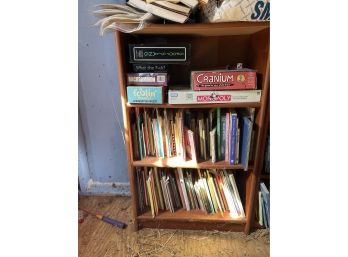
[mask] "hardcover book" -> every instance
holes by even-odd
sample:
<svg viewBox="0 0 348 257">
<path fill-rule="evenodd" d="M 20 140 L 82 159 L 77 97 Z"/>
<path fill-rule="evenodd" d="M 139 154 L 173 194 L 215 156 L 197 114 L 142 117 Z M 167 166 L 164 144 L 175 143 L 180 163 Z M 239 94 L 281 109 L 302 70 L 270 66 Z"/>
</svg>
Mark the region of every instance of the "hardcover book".
<svg viewBox="0 0 348 257">
<path fill-rule="evenodd" d="M 130 62 L 133 63 L 148 63 L 155 64 L 153 63 L 174 64 L 172 63 L 179 64 L 188 64 L 190 59 L 190 44 L 178 45 L 165 45 L 143 44 L 129 44 Z"/>
<path fill-rule="evenodd" d="M 260 102 L 262 90 L 246 90 L 224 91 L 204 91 L 182 90 L 168 90 L 168 104 L 199 104 L 222 103 L 235 103 L 256 102 Z"/>
<path fill-rule="evenodd" d="M 196 91 L 207 90 L 225 90 L 256 89 L 257 83 L 256 71 L 252 70 L 248 71 L 242 70 L 223 70 L 219 71 L 191 71 L 191 85 L 192 89 Z"/>
</svg>

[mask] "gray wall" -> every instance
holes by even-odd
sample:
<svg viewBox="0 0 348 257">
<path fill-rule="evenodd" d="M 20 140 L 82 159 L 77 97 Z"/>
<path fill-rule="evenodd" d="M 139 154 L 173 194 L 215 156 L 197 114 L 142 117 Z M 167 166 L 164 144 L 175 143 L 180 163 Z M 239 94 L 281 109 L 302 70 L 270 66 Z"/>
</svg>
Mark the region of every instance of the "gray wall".
<svg viewBox="0 0 348 257">
<path fill-rule="evenodd" d="M 127 172 L 127 159 L 124 141 L 124 136 L 122 113 L 118 85 L 118 81 L 117 66 L 115 56 L 114 33 L 108 33 L 102 37 L 99 34 L 98 28 L 92 25 L 98 20 L 92 13 L 96 4 L 116 2 L 118 1 L 111 1 L 79 0 L 79 14 L 78 18 L 79 28 L 78 60 L 79 68 L 78 74 L 79 78 L 79 180 L 82 194 L 129 194 L 129 180 Z"/>
</svg>

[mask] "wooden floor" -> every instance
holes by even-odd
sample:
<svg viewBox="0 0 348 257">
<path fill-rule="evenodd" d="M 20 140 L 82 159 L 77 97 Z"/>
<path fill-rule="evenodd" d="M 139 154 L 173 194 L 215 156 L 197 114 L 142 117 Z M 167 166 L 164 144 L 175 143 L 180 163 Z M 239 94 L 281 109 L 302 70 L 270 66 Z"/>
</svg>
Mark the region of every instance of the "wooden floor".
<svg viewBox="0 0 348 257">
<path fill-rule="evenodd" d="M 269 230 L 258 230 L 247 236 L 243 233 L 208 231 L 192 231 L 172 230 L 144 229 L 137 232 L 132 231 L 131 225 L 124 230 L 118 229 L 95 218 L 89 215 L 84 220 L 78 227 L 79 231 L 79 257 L 110 257 L 121 256 L 119 257 L 132 256 L 136 257 L 145 256 L 160 256 L 201 257 L 205 256 L 214 257 L 222 257 L 226 256 L 241 257 L 261 257 L 270 255 L 269 244 Z M 103 214 L 122 221 L 130 225 L 132 224 L 132 219 L 130 201 L 130 197 L 98 197 L 84 196 L 79 198 L 79 207 Z"/>
</svg>

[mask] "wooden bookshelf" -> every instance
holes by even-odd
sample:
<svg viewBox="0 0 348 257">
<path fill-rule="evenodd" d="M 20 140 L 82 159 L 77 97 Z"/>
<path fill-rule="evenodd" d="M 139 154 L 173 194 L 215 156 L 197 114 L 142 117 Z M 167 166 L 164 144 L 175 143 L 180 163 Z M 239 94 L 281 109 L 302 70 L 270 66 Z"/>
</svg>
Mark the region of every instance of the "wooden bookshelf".
<svg viewBox="0 0 348 257">
<path fill-rule="evenodd" d="M 183 161 L 181 158 L 177 157 L 167 158 L 149 157 L 145 157 L 145 158 L 141 160 L 133 161 L 133 165 L 136 167 L 157 167 L 184 168 L 207 169 L 225 169 L 242 170 L 245 168 L 241 165 L 232 165 L 225 161 L 218 161 L 214 163 L 211 162 L 211 160 L 205 161 L 201 161 L 195 162 L 191 160 L 187 161 Z"/>
<path fill-rule="evenodd" d="M 261 107 L 261 103 L 257 102 L 252 102 L 248 103 L 234 103 L 214 104 L 175 104 L 177 105 L 169 104 L 151 104 L 153 105 L 147 104 L 131 104 L 127 103 L 126 107 L 132 108 L 136 107 L 153 108 L 176 108 L 180 109 L 187 108 L 193 108 L 197 109 L 204 108 L 219 108 L 217 107 L 224 108 L 244 108 L 248 107 L 259 108 Z"/>
<path fill-rule="evenodd" d="M 156 216 L 154 218 L 151 216 L 151 212 L 149 211 L 139 216 L 138 215 L 138 219 L 145 220 L 153 220 L 151 219 L 162 221 L 168 220 L 185 221 L 196 222 L 194 221 L 205 222 L 214 221 L 223 222 L 227 222 L 241 224 L 245 224 L 247 219 L 243 218 L 238 218 L 238 219 L 231 217 L 229 212 L 218 213 L 214 214 L 207 214 L 202 211 L 198 210 L 187 211 L 183 209 L 179 209 L 174 212 L 166 211 L 161 212 Z"/>
<path fill-rule="evenodd" d="M 140 31 L 129 34 L 117 32 L 115 37 L 116 45 L 116 57 L 118 64 L 118 73 L 128 164 L 128 170 L 132 199 L 133 216 L 135 229 L 148 228 L 189 229 L 236 231 L 243 231 L 248 234 L 253 226 L 255 214 L 255 199 L 260 173 L 263 152 L 266 108 L 268 102 L 269 80 L 269 40 L 270 26 L 269 22 L 233 22 L 229 23 L 201 24 L 152 24 Z M 134 160 L 131 129 L 131 120 L 132 110 L 136 107 L 159 108 L 190 108 L 194 109 L 213 108 L 242 108 L 251 107 L 256 108 L 254 127 L 255 131 L 254 143 L 256 147 L 253 165 L 249 165 L 249 170 L 245 172 L 242 165 L 232 165 L 224 161 L 218 161 L 214 164 L 210 161 L 183 161 L 176 158 L 167 158 L 147 157 L 142 160 Z M 189 66 L 181 65 L 170 67 L 171 81 L 172 85 L 190 85 L 190 70 L 197 70 L 212 69 L 242 62 L 247 67 L 258 70 L 258 89 L 262 90 L 261 102 L 223 104 L 171 105 L 167 104 L 151 105 L 128 104 L 126 90 L 126 73 L 131 71 L 131 66 L 128 62 L 128 44 L 150 42 L 155 39 L 158 43 L 158 39 L 163 39 L 169 44 L 187 43 L 191 45 L 191 54 Z M 149 212 L 140 212 L 138 203 L 135 173 L 135 167 L 168 167 L 173 168 L 177 167 L 197 169 L 226 169 L 239 170 L 242 178 L 239 185 L 242 189 L 244 198 L 243 205 L 246 215 L 245 219 L 232 219 L 228 213 L 218 214 L 207 214 L 200 211 L 188 211 L 180 209 L 173 212 L 165 211 L 153 218 Z M 181 74 L 176 77 L 172 74 Z"/>
</svg>

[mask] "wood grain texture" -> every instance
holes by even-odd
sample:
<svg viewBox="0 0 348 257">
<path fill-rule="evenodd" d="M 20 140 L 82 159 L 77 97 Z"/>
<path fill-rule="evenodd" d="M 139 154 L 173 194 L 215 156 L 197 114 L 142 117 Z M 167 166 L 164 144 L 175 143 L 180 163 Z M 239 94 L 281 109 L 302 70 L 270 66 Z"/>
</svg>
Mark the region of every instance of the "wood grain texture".
<svg viewBox="0 0 348 257">
<path fill-rule="evenodd" d="M 224 23 L 207 23 L 185 24 L 152 24 L 146 27 L 142 30 L 136 32 L 133 34 L 166 34 L 168 35 L 173 34 L 184 35 L 209 36 L 236 35 L 245 35 L 252 34 L 264 29 L 269 28 L 270 24 L 269 22 L 228 22 Z"/>
<path fill-rule="evenodd" d="M 184 161 L 179 157 L 166 158 L 150 157 L 145 157 L 145 158 L 141 160 L 137 160 L 133 161 L 133 166 L 146 167 L 166 167 L 177 168 L 175 167 L 184 168 L 209 169 L 213 168 L 216 169 L 224 169 L 243 170 L 243 165 L 239 164 L 240 165 L 232 165 L 228 162 L 224 161 L 218 161 L 214 163 L 211 162 L 211 160 L 194 162 L 193 160 Z"/>
<path fill-rule="evenodd" d="M 270 255 L 269 231 L 264 229 L 255 231 L 246 236 L 243 232 L 230 232 L 181 230 L 186 223 L 182 223 L 181 227 L 178 226 L 173 229 L 144 229 L 134 232 L 129 225 L 125 230 L 117 229 L 91 216 L 87 216 L 82 224 L 78 224 L 78 257 L 111 257 L 152 256 L 165 257 L 169 256 L 192 257 L 223 257 L 227 256 L 240 257 L 266 257 Z M 79 206 L 86 209 L 104 214 L 127 223 L 131 225 L 133 223 L 131 201 L 129 197 L 102 197 L 80 197 Z M 238 227 L 232 227 L 233 231 L 238 230 Z M 145 223 L 144 226 L 148 225 L 153 226 L 153 224 Z M 213 230 L 208 225 L 207 229 Z"/>
<path fill-rule="evenodd" d="M 179 109 L 188 108 L 193 108 L 197 109 L 206 108 L 244 108 L 248 107 L 253 108 L 257 108 L 261 107 L 261 103 L 259 102 L 252 102 L 248 103 L 233 103 L 213 104 L 175 104 L 177 105 L 169 104 L 131 104 L 127 103 L 127 107 L 134 107 L 155 108 L 175 108 Z"/>
<path fill-rule="evenodd" d="M 256 136 L 256 151 L 254 164 L 244 181 L 243 188 L 245 195 L 245 210 L 247 218 L 245 224 L 234 224 L 229 228 L 240 231 L 244 227 L 244 231 L 247 235 L 252 227 L 254 216 L 254 206 L 256 189 L 259 178 L 264 142 L 263 138 L 266 107 L 269 93 L 269 22 L 256 23 L 248 22 L 237 22 L 235 23 L 205 24 L 187 24 L 183 25 L 171 24 L 163 25 L 159 24 L 151 25 L 143 30 L 133 34 L 116 33 L 118 60 L 120 65 L 119 72 L 126 138 L 128 155 L 129 173 L 131 184 L 131 191 L 133 196 L 134 222 L 138 220 L 142 227 L 158 227 L 158 219 L 151 220 L 138 217 L 137 210 L 138 202 L 134 178 L 134 166 L 150 167 L 154 166 L 161 167 L 215 168 L 226 168 L 239 169 L 238 165 L 231 166 L 224 162 L 218 162 L 214 164 L 208 161 L 197 164 L 186 162 L 174 162 L 168 159 L 150 158 L 139 161 L 133 161 L 132 143 L 130 129 L 130 113 L 132 108 L 140 105 L 130 105 L 126 103 L 125 84 L 125 73 L 131 71 L 131 66 L 127 61 L 125 54 L 127 47 L 130 42 L 135 44 L 154 41 L 154 36 L 164 38 L 166 43 L 170 44 L 187 43 L 191 45 L 191 58 L 190 65 L 170 65 L 168 72 L 172 74 L 180 74 L 180 76 L 171 76 L 172 85 L 190 85 L 190 70 L 217 69 L 241 62 L 247 67 L 256 69 L 258 73 L 258 88 L 263 90 L 262 94 L 261 103 L 231 104 L 224 104 L 223 107 L 237 108 L 238 107 L 257 107 L 255 120 Z M 168 228 L 185 228 L 185 221 L 171 221 L 169 217 L 164 216 L 161 222 Z M 203 226 L 201 222 L 193 222 L 186 228 L 193 229 L 217 229 L 216 224 L 219 219 L 215 219 L 208 226 Z M 222 107 L 218 105 L 187 105 L 177 106 L 165 104 L 159 108 L 201 108 Z M 146 107 L 159 107 L 158 105 L 154 106 L 147 105 Z"/>
</svg>

